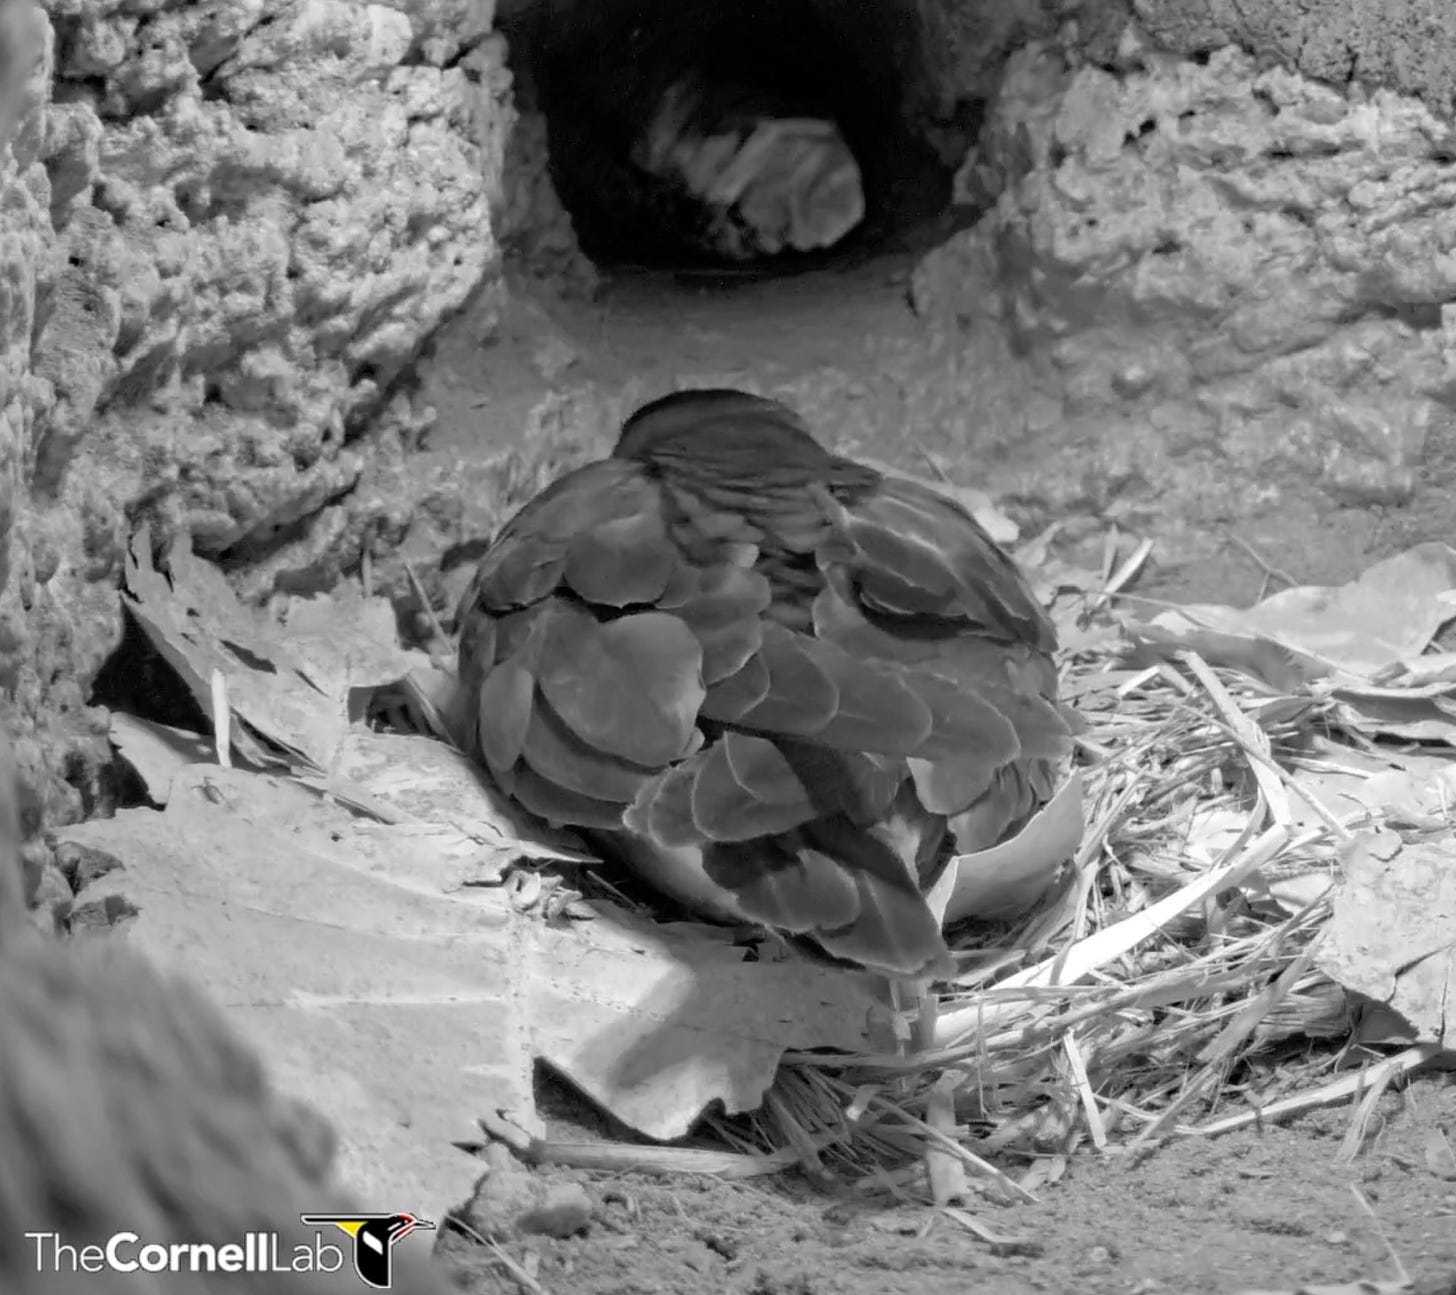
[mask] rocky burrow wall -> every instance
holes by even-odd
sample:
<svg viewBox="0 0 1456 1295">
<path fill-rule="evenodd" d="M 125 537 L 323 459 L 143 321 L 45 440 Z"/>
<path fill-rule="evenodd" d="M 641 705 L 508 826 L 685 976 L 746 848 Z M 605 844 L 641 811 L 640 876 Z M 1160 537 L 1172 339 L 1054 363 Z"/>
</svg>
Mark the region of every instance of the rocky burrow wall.
<svg viewBox="0 0 1456 1295">
<path fill-rule="evenodd" d="M 1456 10 L 1440 1 L 1236 4 L 1140 1 L 1118 29 L 1072 22 L 1016 51 L 1005 65 L 979 140 L 957 179 L 962 201 L 987 208 L 984 217 L 920 264 L 913 297 L 932 334 L 951 333 L 955 372 L 942 387 L 944 415 L 987 460 L 1019 465 L 998 483 L 1057 513 L 1078 507 L 1141 512 L 1190 549 L 1220 524 L 1304 516 L 1328 550 L 1421 538 L 1449 538 L 1456 514 Z M 1326 578 L 1320 554 L 1294 554 L 1297 569 Z"/>
<path fill-rule="evenodd" d="M 501 156 L 510 119 L 507 79 L 488 4 L 470 0 L 404 0 L 393 6 L 326 0 L 127 4 L 112 0 L 53 0 L 46 15 L 26 12 L 21 0 L 0 0 L 11 135 L 0 139 L 0 443 L 5 487 L 0 522 L 8 558 L 0 614 L 0 688 L 32 795 L 28 824 L 84 813 L 93 797 L 105 717 L 85 707 L 91 680 L 121 633 L 114 589 L 130 527 L 146 519 L 157 531 L 188 530 L 200 551 L 264 570 L 262 587 L 327 584 L 377 533 L 385 544 L 409 519 L 388 478 L 426 418 L 390 386 L 440 322 L 497 272 L 488 207 L 499 197 Z"/>
</svg>

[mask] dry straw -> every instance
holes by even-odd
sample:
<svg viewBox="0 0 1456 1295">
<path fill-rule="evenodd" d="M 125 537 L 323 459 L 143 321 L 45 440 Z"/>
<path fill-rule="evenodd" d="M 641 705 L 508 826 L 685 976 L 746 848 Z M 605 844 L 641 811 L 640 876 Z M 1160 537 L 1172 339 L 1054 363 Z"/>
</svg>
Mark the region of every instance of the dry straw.
<svg viewBox="0 0 1456 1295">
<path fill-rule="evenodd" d="M 937 1163 L 951 1162 L 968 1183 L 1017 1199 L 1059 1173 L 1067 1155 L 1081 1147 L 1138 1150 L 1173 1135 L 1216 1132 L 1381 1088 L 1397 1074 L 1428 1059 L 1430 1049 L 1412 1048 L 1363 1072 L 1341 1072 L 1349 1031 L 1344 992 L 1315 968 L 1315 956 L 1330 910 L 1324 887 L 1361 816 L 1341 823 L 1291 778 L 1313 739 L 1339 735 L 1336 706 L 1328 700 L 1280 692 L 1246 675 L 1214 669 L 1192 652 L 1131 671 L 1111 644 L 1073 656 L 1064 663 L 1064 693 L 1075 700 L 1088 725 L 1079 738 L 1087 824 L 1084 842 L 1060 891 L 1010 930 L 961 932 L 958 949 L 993 974 L 969 972 L 938 991 L 936 1046 L 908 1055 L 787 1055 L 771 1101 L 752 1118 L 717 1122 L 719 1134 L 743 1150 L 787 1152 L 812 1143 L 814 1168 L 831 1165 L 870 1188 L 946 1201 L 952 1179 L 937 1183 Z M 1314 897 L 1301 905 L 1273 897 L 1272 883 L 1310 877 Z"/>
</svg>

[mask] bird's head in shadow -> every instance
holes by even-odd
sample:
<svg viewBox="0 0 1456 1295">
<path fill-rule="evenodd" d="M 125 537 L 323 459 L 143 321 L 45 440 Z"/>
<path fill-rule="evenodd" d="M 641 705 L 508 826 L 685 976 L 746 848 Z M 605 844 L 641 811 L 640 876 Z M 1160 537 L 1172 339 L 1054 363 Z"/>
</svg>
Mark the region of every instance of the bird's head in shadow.
<svg viewBox="0 0 1456 1295">
<path fill-rule="evenodd" d="M 677 391 L 641 407 L 624 425 L 612 456 L 659 464 L 695 465 L 699 470 L 730 469 L 743 473 L 762 473 L 767 469 L 801 468 L 812 473 L 825 468 L 833 457 L 816 441 L 801 418 L 781 402 L 732 389 L 714 388 Z"/>
</svg>

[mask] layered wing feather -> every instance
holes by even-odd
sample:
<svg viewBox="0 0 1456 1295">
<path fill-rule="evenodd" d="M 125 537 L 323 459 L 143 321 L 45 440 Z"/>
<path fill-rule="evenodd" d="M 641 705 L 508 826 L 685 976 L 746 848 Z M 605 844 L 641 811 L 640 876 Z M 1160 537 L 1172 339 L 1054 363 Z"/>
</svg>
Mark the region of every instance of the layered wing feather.
<svg viewBox="0 0 1456 1295">
<path fill-rule="evenodd" d="M 939 855 L 947 817 L 978 841 L 998 836 L 1047 796 L 1047 771 L 1068 745 L 1050 664 L 1051 630 L 1012 564 L 963 510 L 930 491 L 892 481 L 821 450 L 789 411 L 738 392 L 668 398 L 629 421 L 616 457 L 570 473 L 529 503 L 496 538 L 462 605 L 461 676 L 478 698 L 478 750 L 497 782 L 531 811 L 553 821 L 605 832 L 638 859 L 647 850 L 666 889 L 687 858 L 697 875 L 677 889 L 688 901 L 811 937 L 833 955 L 905 975 L 945 968 L 947 951 L 920 888 Z"/>
<path fill-rule="evenodd" d="M 972 851 L 995 844 L 1046 800 L 1054 789 L 1055 768 L 1070 748 L 1070 731 L 1056 703 L 1055 634 L 1014 563 L 959 504 L 913 482 L 882 477 L 875 489 L 847 502 L 833 501 L 834 534 L 818 553 L 824 583 L 813 600 L 814 634 L 853 655 L 890 662 L 935 676 L 958 696 L 975 696 L 1011 730 L 1012 740 L 993 744 L 972 740 L 909 761 L 909 769 L 924 807 L 950 817 L 959 850 Z"/>
</svg>

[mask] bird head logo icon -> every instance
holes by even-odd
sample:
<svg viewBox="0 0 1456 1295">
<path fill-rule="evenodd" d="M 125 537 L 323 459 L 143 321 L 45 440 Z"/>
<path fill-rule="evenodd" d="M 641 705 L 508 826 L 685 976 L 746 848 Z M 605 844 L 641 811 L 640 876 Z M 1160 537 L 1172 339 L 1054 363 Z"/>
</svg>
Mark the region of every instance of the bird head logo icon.
<svg viewBox="0 0 1456 1295">
<path fill-rule="evenodd" d="M 355 1273 L 366 1286 L 387 1291 L 392 1285 L 392 1248 L 414 1230 L 435 1229 L 436 1223 L 408 1213 L 374 1213 L 350 1215 L 322 1214 L 305 1214 L 300 1216 L 302 1223 L 314 1226 L 333 1225 L 352 1238 Z"/>
</svg>

